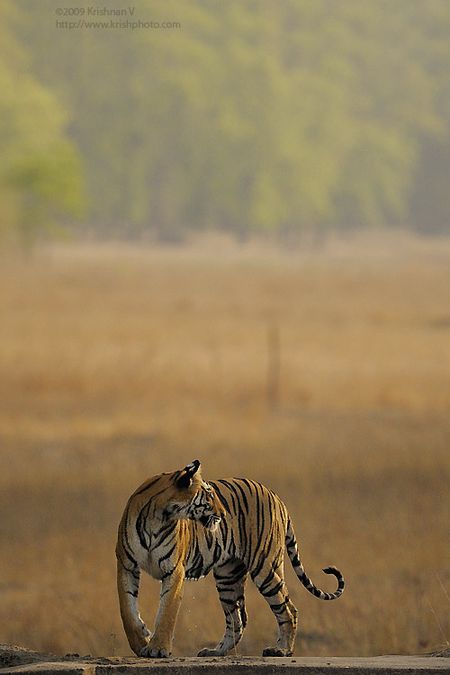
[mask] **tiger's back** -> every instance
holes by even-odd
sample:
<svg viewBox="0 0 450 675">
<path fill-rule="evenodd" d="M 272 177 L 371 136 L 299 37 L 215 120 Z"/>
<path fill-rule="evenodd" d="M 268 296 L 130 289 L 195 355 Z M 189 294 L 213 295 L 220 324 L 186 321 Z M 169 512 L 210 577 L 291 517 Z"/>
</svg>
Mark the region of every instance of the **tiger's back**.
<svg viewBox="0 0 450 675">
<path fill-rule="evenodd" d="M 274 555 L 282 555 L 285 549 L 285 539 L 287 530 L 288 516 L 287 508 L 276 494 L 261 484 L 252 480 L 244 478 L 231 478 L 210 481 L 228 516 L 221 521 L 220 528 L 224 543 L 223 547 L 230 559 L 235 558 L 241 560 L 245 565 L 250 574 L 257 574 L 264 560 L 270 552 Z"/>
</svg>

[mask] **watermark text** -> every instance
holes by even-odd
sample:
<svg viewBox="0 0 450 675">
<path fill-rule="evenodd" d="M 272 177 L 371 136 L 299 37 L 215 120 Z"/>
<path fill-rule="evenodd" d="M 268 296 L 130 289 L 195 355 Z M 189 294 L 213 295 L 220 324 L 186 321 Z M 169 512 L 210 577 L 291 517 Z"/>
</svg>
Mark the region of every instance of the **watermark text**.
<svg viewBox="0 0 450 675">
<path fill-rule="evenodd" d="M 55 23 L 56 29 L 63 30 L 144 30 L 181 30 L 181 23 L 176 21 L 156 21 L 138 17 L 136 7 L 132 6 L 111 8 L 103 6 L 89 5 L 83 6 L 62 6 L 53 10 L 56 16 Z"/>
</svg>

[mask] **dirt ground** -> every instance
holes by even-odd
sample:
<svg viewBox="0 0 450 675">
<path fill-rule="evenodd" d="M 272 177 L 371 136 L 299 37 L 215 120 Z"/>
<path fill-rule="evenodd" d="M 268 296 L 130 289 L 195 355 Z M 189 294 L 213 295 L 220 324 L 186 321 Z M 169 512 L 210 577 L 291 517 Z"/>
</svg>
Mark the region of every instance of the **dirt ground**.
<svg viewBox="0 0 450 675">
<path fill-rule="evenodd" d="M 90 655 L 68 654 L 61 656 L 40 653 L 15 645 L 10 645 L 0 644 L 0 669 L 39 663 L 65 662 L 70 663 L 84 663 L 108 665 L 120 665 L 135 664 L 143 661 L 136 657 L 93 657 Z M 450 658 L 450 646 L 440 651 L 422 656 Z M 244 659 L 238 659 L 233 656 L 233 661 L 240 660 L 244 660 L 247 664 L 249 661 L 249 657 L 244 657 Z M 253 658 L 255 664 L 263 660 L 259 658 Z M 224 659 L 208 659 L 208 661 L 221 661 Z M 186 659 L 179 658 L 175 661 L 185 661 Z M 293 662 L 296 659 L 285 659 Z"/>
</svg>

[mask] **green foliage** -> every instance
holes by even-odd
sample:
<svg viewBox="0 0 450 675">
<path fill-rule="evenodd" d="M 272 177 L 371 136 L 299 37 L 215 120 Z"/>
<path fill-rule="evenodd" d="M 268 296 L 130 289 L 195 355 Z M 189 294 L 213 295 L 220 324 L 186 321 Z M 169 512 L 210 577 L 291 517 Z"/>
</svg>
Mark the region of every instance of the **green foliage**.
<svg viewBox="0 0 450 675">
<path fill-rule="evenodd" d="M 278 4 L 268 0 L 195 0 L 136 0 L 133 20 L 178 22 L 182 28 L 129 30 L 117 28 L 64 30 L 56 27 L 56 0 L 17 0 L 25 15 L 19 36 L 31 48 L 34 75 L 63 102 L 70 116 L 70 135 L 82 155 L 87 174 L 90 225 L 106 235 L 132 236 L 152 231 L 165 238 L 176 239 L 193 229 L 225 228 L 243 236 L 252 231 L 323 234 L 328 228 L 402 223 L 424 228 L 446 216 L 436 211 L 435 202 L 446 194 L 440 187 L 431 195 L 420 187 L 440 176 L 449 153 L 441 153 L 442 161 L 435 166 L 431 149 L 449 145 L 447 72 L 449 59 L 450 6 L 446 0 L 284 0 Z M 75 182 L 42 190 L 41 178 L 25 170 L 24 175 L 49 202 L 55 199 L 59 190 L 73 197 L 58 204 L 66 210 L 77 203 Z M 74 160 L 66 157 L 72 177 L 78 176 Z M 123 2 L 111 0 L 106 7 L 124 9 Z M 52 117 L 61 137 L 65 122 Z M 420 224 L 414 197 L 421 193 Z M 42 180 L 51 175 L 41 166 Z"/>
<path fill-rule="evenodd" d="M 9 50 L 1 49 L 0 55 L 0 143 L 2 150 L 0 157 L 0 193 L 2 197 L 0 209 L 0 234 L 16 240 L 28 248 L 46 231 L 50 231 L 66 215 L 80 215 L 82 206 L 82 177 L 79 157 L 74 145 L 64 135 L 65 115 L 54 95 L 27 72 L 25 54 L 13 37 L 9 23 L 20 21 L 20 16 L 7 1 L 2 6 L 1 34 Z"/>
</svg>

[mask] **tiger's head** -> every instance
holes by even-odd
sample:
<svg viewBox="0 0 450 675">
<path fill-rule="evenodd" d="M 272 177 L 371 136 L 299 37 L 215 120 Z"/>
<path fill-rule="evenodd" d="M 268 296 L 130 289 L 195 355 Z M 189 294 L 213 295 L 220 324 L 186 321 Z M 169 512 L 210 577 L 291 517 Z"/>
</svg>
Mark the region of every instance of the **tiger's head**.
<svg viewBox="0 0 450 675">
<path fill-rule="evenodd" d="M 199 460 L 195 460 L 183 469 L 175 472 L 171 476 L 172 491 L 163 512 L 165 518 L 172 520 L 187 519 L 198 521 L 208 530 L 213 532 L 218 528 L 225 511 L 212 486 L 203 480 L 201 476 L 201 466 Z"/>
</svg>

